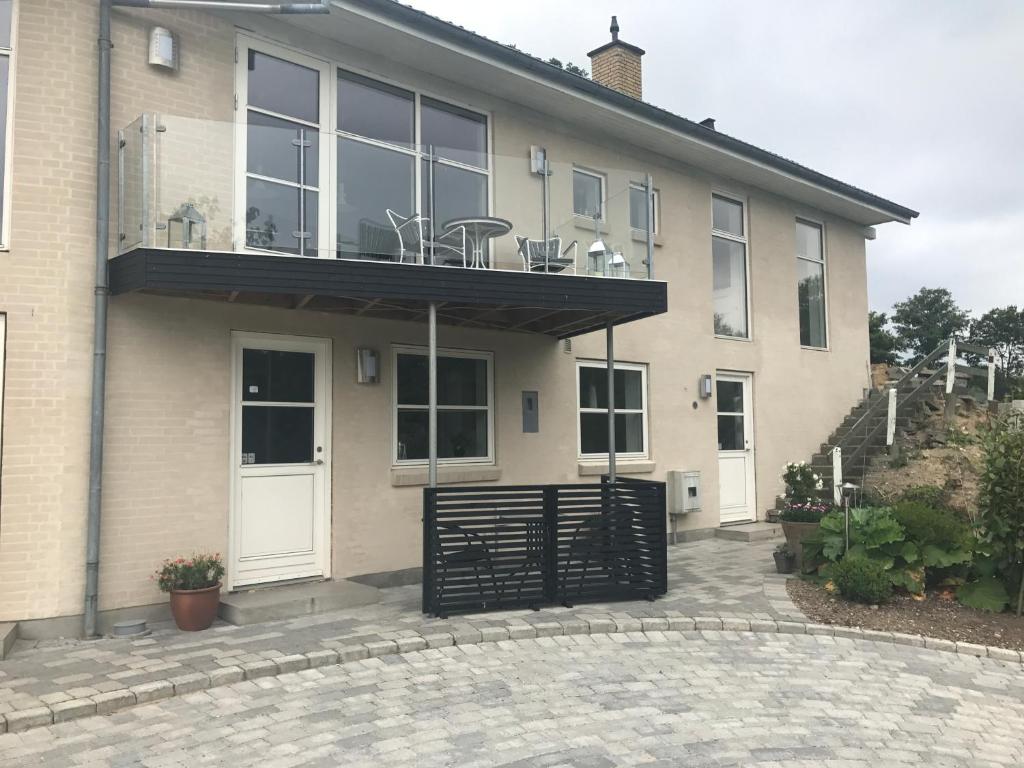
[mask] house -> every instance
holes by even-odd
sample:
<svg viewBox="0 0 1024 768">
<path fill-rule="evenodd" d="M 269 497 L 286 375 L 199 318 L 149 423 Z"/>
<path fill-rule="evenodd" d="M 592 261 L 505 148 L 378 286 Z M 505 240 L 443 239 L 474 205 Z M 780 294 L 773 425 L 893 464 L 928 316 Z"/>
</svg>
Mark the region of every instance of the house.
<svg viewBox="0 0 1024 768">
<path fill-rule="evenodd" d="M 228 589 L 323 578 L 392 583 L 415 578 L 421 558 L 420 511 L 428 474 L 428 316 L 437 312 L 437 483 L 482 485 L 587 482 L 609 471 L 607 331 L 614 330 L 616 468 L 624 476 L 662 480 L 677 471 L 700 473 L 699 507 L 676 521 L 683 537 L 763 516 L 779 491 L 780 466 L 813 451 L 869 385 L 865 241 L 882 222 L 910 222 L 916 212 L 642 101 L 642 49 L 614 37 L 593 51 L 591 81 L 390 0 L 329 0 L 329 14 L 268 14 L 212 9 L 112 8 L 110 111 L 109 300 L 94 267 L 101 196 L 97 194 L 97 1 L 0 3 L 0 65 L 6 88 L 0 299 L 3 458 L 0 464 L 0 621 L 18 621 L 23 637 L 80 634 L 88 559 L 98 568 L 99 630 L 126 615 L 165 615 L 150 575 L 164 558 L 203 549 L 225 554 Z M 105 372 L 101 475 L 95 446 L 94 371 Z M 107 319 L 106 345 L 93 346 L 99 306 Z M 89 509 L 102 510 L 97 538 L 88 536 Z"/>
</svg>

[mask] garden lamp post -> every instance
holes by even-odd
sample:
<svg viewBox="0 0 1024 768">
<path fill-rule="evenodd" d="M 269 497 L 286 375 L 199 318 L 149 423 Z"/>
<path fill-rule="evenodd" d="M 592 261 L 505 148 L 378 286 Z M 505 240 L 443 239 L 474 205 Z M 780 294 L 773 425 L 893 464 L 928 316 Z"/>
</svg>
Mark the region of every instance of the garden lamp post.
<svg viewBox="0 0 1024 768">
<path fill-rule="evenodd" d="M 844 556 L 848 552 L 850 545 L 850 501 L 860 487 L 852 483 L 846 481 L 841 487 L 844 508 L 845 540 Z"/>
</svg>

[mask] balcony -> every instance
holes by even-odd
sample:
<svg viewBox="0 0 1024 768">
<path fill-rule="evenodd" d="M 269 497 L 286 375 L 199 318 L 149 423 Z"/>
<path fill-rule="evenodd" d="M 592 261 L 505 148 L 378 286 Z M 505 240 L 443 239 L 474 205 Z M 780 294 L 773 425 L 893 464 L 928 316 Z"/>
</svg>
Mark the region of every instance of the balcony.
<svg viewBox="0 0 1024 768">
<path fill-rule="evenodd" d="M 494 154 L 457 136 L 453 147 L 404 145 L 341 133 L 323 133 L 269 117 L 246 125 L 146 113 L 120 132 L 118 158 L 118 245 L 110 263 L 112 293 L 143 292 L 400 319 L 421 319 L 427 303 L 439 303 L 439 322 L 567 337 L 667 311 L 665 284 L 651 279 L 658 214 L 652 178 L 643 170 L 591 168 L 549 158 L 542 149 L 524 144 L 520 156 Z"/>
</svg>

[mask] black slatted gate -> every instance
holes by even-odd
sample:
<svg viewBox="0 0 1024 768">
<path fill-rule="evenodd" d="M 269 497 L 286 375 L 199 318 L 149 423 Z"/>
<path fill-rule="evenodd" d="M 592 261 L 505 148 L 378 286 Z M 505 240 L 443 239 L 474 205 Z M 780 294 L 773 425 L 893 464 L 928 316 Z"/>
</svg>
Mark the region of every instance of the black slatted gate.
<svg viewBox="0 0 1024 768">
<path fill-rule="evenodd" d="M 667 543 L 664 483 L 620 479 L 614 484 L 470 487 L 424 490 L 423 611 L 441 616 L 462 612 L 552 604 L 653 598 L 667 591 Z"/>
</svg>

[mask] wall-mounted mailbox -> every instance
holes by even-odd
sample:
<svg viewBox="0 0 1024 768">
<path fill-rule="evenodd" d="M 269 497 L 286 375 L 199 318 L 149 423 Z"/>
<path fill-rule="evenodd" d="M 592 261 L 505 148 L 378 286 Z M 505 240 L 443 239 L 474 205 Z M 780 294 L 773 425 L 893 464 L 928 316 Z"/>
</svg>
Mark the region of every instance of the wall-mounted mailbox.
<svg viewBox="0 0 1024 768">
<path fill-rule="evenodd" d="M 675 515 L 686 514 L 700 510 L 702 505 L 701 496 L 701 489 L 700 472 L 672 470 L 667 473 L 668 512 Z"/>
<path fill-rule="evenodd" d="M 522 411 L 523 433 L 535 433 L 539 432 L 539 393 L 536 391 L 522 391 Z"/>
</svg>

